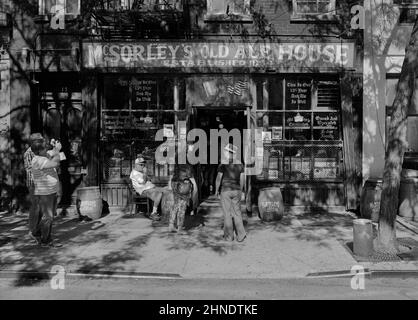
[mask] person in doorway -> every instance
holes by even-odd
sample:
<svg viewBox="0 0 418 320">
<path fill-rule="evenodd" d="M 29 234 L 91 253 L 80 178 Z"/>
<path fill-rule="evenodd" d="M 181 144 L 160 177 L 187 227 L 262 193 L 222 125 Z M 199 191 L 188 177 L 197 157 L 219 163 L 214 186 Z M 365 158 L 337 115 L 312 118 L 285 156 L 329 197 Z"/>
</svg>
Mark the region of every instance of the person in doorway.
<svg viewBox="0 0 418 320">
<path fill-rule="evenodd" d="M 130 179 L 131 179 L 134 190 L 140 195 L 144 196 L 153 201 L 153 209 L 150 215 L 150 219 L 157 221 L 161 219 L 158 213 L 158 208 L 160 204 L 163 195 L 163 191 L 159 188 L 154 185 L 149 179 L 147 173 L 147 169 L 145 165 L 145 159 L 139 156 L 135 161 L 135 166 L 130 175 Z"/>
<path fill-rule="evenodd" d="M 61 247 L 60 243 L 52 241 L 52 235 L 51 237 L 53 219 L 56 208 L 56 201 L 59 185 L 58 175 L 56 169 L 59 167 L 61 158 L 60 155 L 61 145 L 59 142 L 55 143 L 53 149 L 48 153 L 47 147 L 45 141 L 41 140 L 38 140 L 31 144 L 31 149 L 34 154 L 31 164 L 31 170 L 35 187 L 34 192 L 38 206 L 34 219 L 40 223 L 34 228 L 33 234 L 37 239 L 42 246 L 48 246 Z"/>
<path fill-rule="evenodd" d="M 234 241 L 234 228 L 236 232 L 236 238 L 238 242 L 244 241 L 247 235 L 244 227 L 240 204 L 242 193 L 244 189 L 244 167 L 237 157 L 238 148 L 231 143 L 225 146 L 223 153 L 226 163 L 222 162 L 218 168 L 218 174 L 216 180 L 216 194 L 220 197 L 222 209 L 224 214 L 224 239 L 228 241 Z"/>
</svg>

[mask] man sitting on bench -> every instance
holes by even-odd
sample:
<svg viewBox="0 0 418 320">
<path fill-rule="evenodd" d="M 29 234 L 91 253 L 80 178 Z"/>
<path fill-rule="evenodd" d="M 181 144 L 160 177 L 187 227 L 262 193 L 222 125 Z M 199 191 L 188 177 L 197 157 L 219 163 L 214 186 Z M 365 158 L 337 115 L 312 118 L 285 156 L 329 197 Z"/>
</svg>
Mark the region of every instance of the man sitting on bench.
<svg viewBox="0 0 418 320">
<path fill-rule="evenodd" d="M 150 199 L 153 201 L 153 210 L 150 216 L 151 220 L 157 221 L 161 219 L 157 212 L 160 203 L 162 198 L 163 193 L 162 189 L 157 187 L 149 180 L 147 175 L 147 171 L 144 158 L 140 157 L 135 160 L 135 166 L 130 175 L 130 179 L 131 179 L 134 190 L 140 195 Z"/>
</svg>

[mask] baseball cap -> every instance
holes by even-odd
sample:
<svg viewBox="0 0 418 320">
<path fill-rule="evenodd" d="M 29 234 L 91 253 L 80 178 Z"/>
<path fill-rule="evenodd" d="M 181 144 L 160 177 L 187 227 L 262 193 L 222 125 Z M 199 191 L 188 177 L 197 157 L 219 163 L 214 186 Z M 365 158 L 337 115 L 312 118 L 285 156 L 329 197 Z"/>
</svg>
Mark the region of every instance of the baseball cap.
<svg viewBox="0 0 418 320">
<path fill-rule="evenodd" d="M 29 138 L 30 143 L 33 143 L 34 141 L 43 140 L 44 140 L 44 139 L 41 133 L 32 133 Z"/>
<path fill-rule="evenodd" d="M 141 157 L 140 157 L 135 160 L 135 164 L 144 164 L 145 163 L 145 159 Z"/>
</svg>

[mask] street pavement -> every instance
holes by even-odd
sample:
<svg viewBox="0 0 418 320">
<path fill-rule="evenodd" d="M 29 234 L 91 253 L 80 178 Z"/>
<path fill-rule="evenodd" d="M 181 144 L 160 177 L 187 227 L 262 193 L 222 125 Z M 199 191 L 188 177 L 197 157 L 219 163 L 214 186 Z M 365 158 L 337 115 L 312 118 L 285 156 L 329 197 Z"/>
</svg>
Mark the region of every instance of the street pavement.
<svg viewBox="0 0 418 320">
<path fill-rule="evenodd" d="M 360 300 L 377 299 L 418 300 L 418 278 L 386 278 L 366 279 L 364 290 L 352 290 L 350 278 L 320 279 L 234 279 L 179 279 L 175 280 L 159 279 L 72 279 L 66 280 L 62 289 L 53 289 L 49 280 L 18 283 L 11 279 L 2 278 L 0 282 L 0 299 L 16 299 L 21 300 L 42 299 L 54 300 L 67 299 L 92 300 L 101 299 L 132 300 L 184 300 L 185 305 L 192 300 L 241 300 L 312 299 L 330 300 L 341 299 Z M 155 312 L 160 308 L 151 304 L 147 308 L 147 313 Z M 171 301 L 161 301 L 158 305 L 165 306 Z M 263 311 L 261 306 L 258 306 L 259 312 Z M 257 300 L 250 303 L 257 304 Z"/>
<path fill-rule="evenodd" d="M 63 267 L 66 273 L 75 275 L 82 274 L 103 274 L 123 277 L 177 279 L 288 279 L 302 278 L 314 274 L 318 275 L 341 271 L 347 273 L 355 265 L 359 264 L 350 253 L 346 244 L 352 240 L 352 215 L 327 213 L 315 214 L 288 214 L 280 222 L 263 223 L 258 217 L 249 217 L 247 226 L 248 236 L 243 243 L 223 241 L 222 213 L 217 199 L 211 198 L 201 206 L 197 215 L 188 217 L 187 224 L 188 230 L 182 234 L 169 233 L 165 224 L 161 222 L 153 222 L 140 214 L 131 216 L 121 210 L 117 211 L 112 209 L 109 215 L 96 221 L 81 224 L 70 209 L 70 217 L 56 219 L 54 229 L 54 235 L 64 246 L 60 248 L 42 248 L 34 244 L 28 237 L 27 222 L 24 216 L 2 217 L 0 227 L 0 278 L 7 278 L 13 275 L 24 280 L 30 272 L 48 274 L 53 266 Z M 417 262 L 396 261 L 398 262 L 360 263 L 366 268 L 372 270 L 418 270 Z M 399 226 L 398 237 L 416 238 L 414 234 Z"/>
</svg>

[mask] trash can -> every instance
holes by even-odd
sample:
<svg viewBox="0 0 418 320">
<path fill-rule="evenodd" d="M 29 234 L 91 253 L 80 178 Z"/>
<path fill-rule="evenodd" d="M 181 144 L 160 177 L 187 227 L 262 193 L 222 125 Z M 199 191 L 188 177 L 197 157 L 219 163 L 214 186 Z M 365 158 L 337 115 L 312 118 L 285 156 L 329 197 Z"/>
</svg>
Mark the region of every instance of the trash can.
<svg viewBox="0 0 418 320">
<path fill-rule="evenodd" d="M 383 180 L 379 179 L 371 178 L 366 181 L 362 191 L 360 207 L 361 217 L 365 219 L 370 219 L 374 222 L 378 222 L 379 215 L 380 209 L 380 203 L 381 197 Z"/>
<path fill-rule="evenodd" d="M 353 251 L 354 255 L 362 257 L 367 257 L 373 254 L 373 234 L 372 221 L 368 219 L 357 219 L 353 221 Z"/>
</svg>

